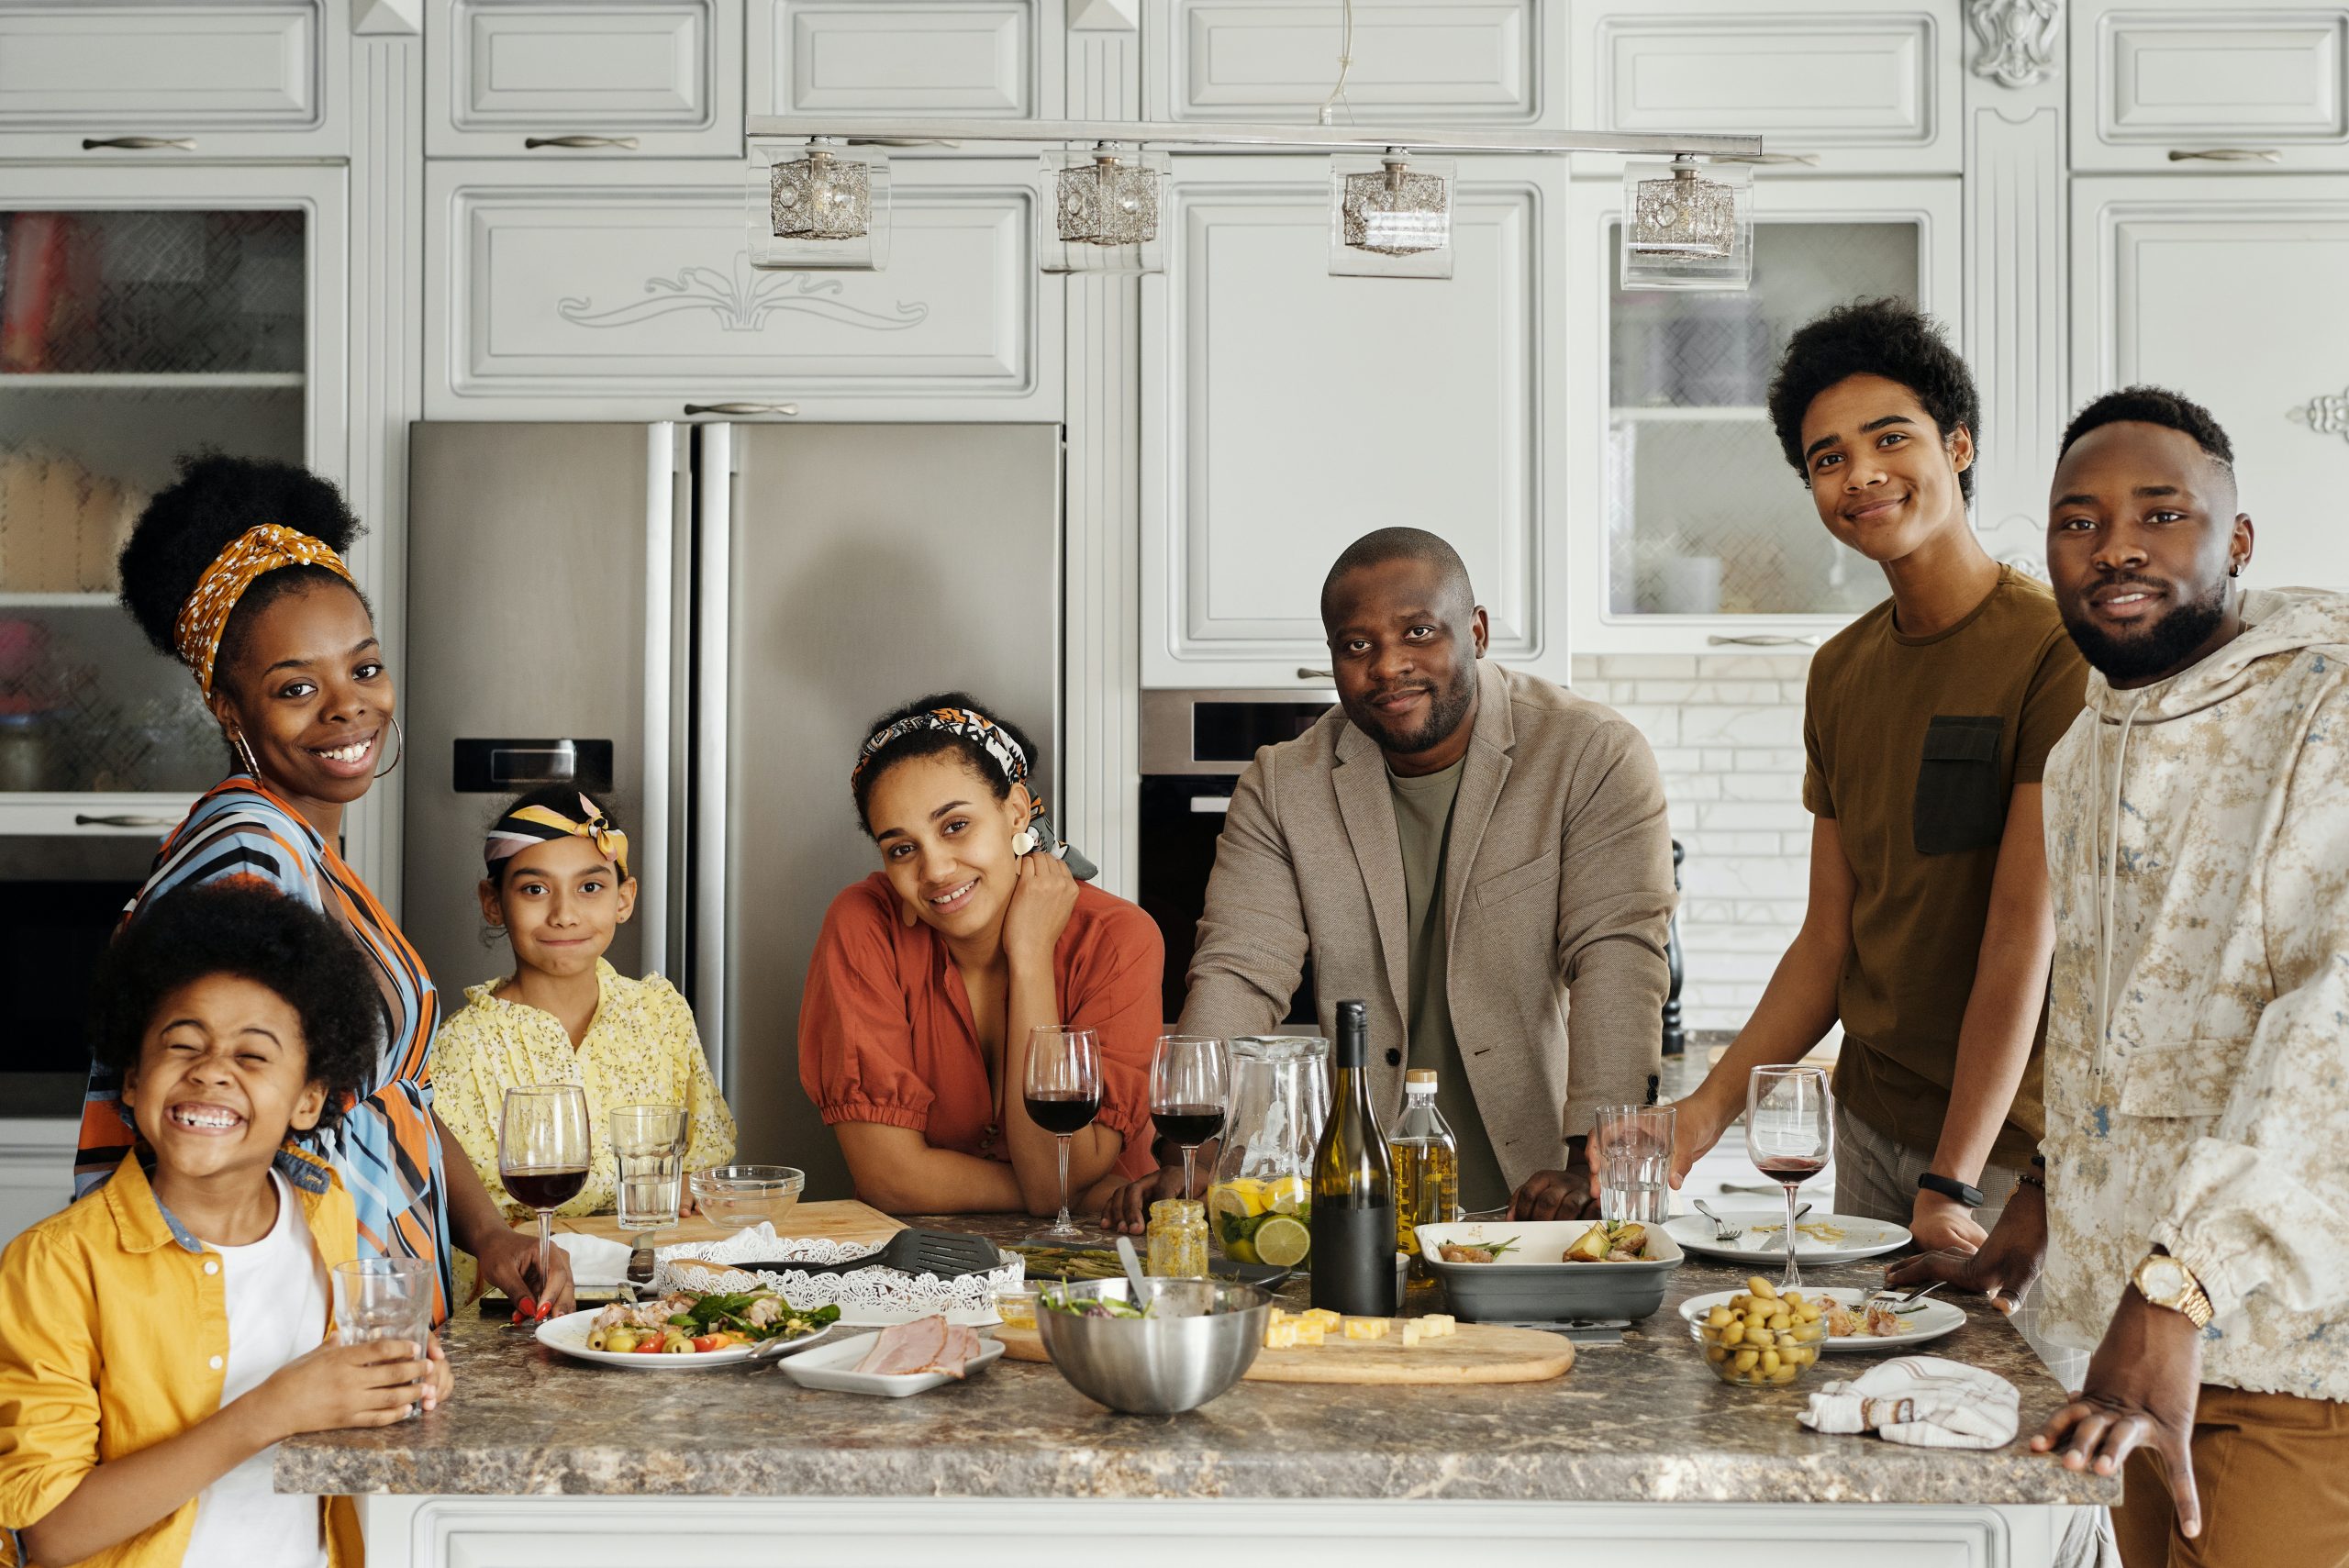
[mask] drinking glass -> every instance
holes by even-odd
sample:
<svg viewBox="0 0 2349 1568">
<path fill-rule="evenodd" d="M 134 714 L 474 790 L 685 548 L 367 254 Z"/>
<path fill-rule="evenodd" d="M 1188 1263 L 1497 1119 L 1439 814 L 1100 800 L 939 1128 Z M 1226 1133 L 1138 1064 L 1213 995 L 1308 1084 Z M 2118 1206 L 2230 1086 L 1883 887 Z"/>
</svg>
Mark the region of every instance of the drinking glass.
<svg viewBox="0 0 2349 1568">
<path fill-rule="evenodd" d="M 1609 1222 L 1627 1221 L 1661 1226 L 1669 1217 L 1669 1177 L 1677 1115 L 1673 1105 L 1599 1106 L 1592 1138 L 1591 1156 L 1598 1173 L 1601 1218 Z"/>
<path fill-rule="evenodd" d="M 501 1182 L 516 1202 L 537 1212 L 539 1279 L 541 1284 L 550 1278 L 552 1246 L 551 1224 L 553 1211 L 577 1195 L 585 1184 L 590 1164 L 589 1121 L 584 1087 L 574 1084 L 521 1085 L 508 1089 L 503 1102 L 499 1142 Z"/>
<path fill-rule="evenodd" d="M 615 1107 L 609 1114 L 611 1145 L 615 1161 L 618 1222 L 624 1230 L 639 1232 L 672 1228 L 679 1222 L 683 1190 L 683 1161 L 688 1140 L 687 1114 L 683 1106 L 662 1104 L 643 1104 Z"/>
<path fill-rule="evenodd" d="M 1184 1183 L 1179 1196 L 1188 1199 L 1193 1194 L 1193 1163 L 1197 1148 L 1221 1134 L 1227 1111 L 1230 1077 L 1230 1057 L 1226 1042 L 1220 1038 L 1164 1034 L 1154 1044 L 1151 1078 L 1151 1108 L 1158 1134 L 1182 1148 Z"/>
<path fill-rule="evenodd" d="M 426 1260 L 405 1257 L 375 1257 L 346 1261 L 334 1265 L 330 1279 L 337 1343 L 347 1345 L 395 1340 L 412 1344 L 420 1357 L 429 1343 L 435 1266 Z M 411 1403 L 406 1416 L 414 1417 L 418 1408 Z"/>
<path fill-rule="evenodd" d="M 1780 1182 L 1786 1193 L 1785 1267 L 1780 1284 L 1782 1290 L 1800 1285 L 1797 1263 L 1796 1195 L 1799 1184 L 1822 1171 L 1831 1159 L 1833 1140 L 1832 1105 L 1827 1073 L 1818 1066 L 1754 1067 L 1749 1080 L 1745 1132 L 1749 1157 L 1762 1173 Z"/>
<path fill-rule="evenodd" d="M 1041 1234 L 1059 1239 L 1082 1238 L 1086 1233 L 1072 1222 L 1068 1207 L 1068 1163 L 1071 1137 L 1096 1119 L 1102 1092 L 1097 1033 L 1093 1029 L 1041 1025 L 1030 1030 L 1023 1094 L 1027 1113 L 1039 1126 L 1057 1136 L 1060 1201 L 1057 1221 Z"/>
</svg>

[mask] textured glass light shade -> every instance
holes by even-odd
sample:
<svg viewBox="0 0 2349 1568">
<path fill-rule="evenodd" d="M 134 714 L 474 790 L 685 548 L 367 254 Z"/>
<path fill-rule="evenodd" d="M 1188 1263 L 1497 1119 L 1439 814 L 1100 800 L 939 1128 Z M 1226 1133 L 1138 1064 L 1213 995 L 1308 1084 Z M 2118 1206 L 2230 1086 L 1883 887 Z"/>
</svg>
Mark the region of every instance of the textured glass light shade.
<svg viewBox="0 0 2349 1568">
<path fill-rule="evenodd" d="M 1621 280 L 1624 287 L 1742 290 L 1750 284 L 1752 261 L 1752 188 L 1750 169 L 1738 165 L 1704 167 L 1687 154 L 1667 161 L 1631 160 L 1626 163 Z"/>
<path fill-rule="evenodd" d="M 1412 158 L 1398 149 L 1383 155 L 1332 158 L 1329 271 L 1331 275 L 1450 278 L 1453 273 L 1453 208 L 1456 166 L 1455 160 Z"/>
<path fill-rule="evenodd" d="M 1038 251 L 1041 269 L 1048 272 L 1138 273 L 1162 272 L 1161 204 L 1172 161 L 1163 153 L 1100 147 L 1086 151 L 1049 151 L 1042 156 L 1043 189 L 1038 221 Z"/>
<path fill-rule="evenodd" d="M 878 270 L 886 265 L 889 175 L 886 159 L 860 148 L 850 153 L 822 139 L 805 145 L 753 144 L 748 187 L 751 263 L 770 271 L 818 268 Z"/>
</svg>

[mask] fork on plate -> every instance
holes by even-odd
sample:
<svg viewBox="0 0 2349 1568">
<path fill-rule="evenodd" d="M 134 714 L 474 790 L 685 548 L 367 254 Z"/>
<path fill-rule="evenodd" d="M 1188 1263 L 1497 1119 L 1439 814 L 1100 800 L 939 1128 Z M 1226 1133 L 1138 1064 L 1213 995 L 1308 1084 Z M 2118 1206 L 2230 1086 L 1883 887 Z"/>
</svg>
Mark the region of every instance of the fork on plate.
<svg viewBox="0 0 2349 1568">
<path fill-rule="evenodd" d="M 1734 1240 L 1744 1234 L 1744 1228 L 1740 1225 L 1733 1225 L 1724 1220 L 1701 1199 L 1695 1199 L 1692 1206 L 1713 1224 L 1714 1229 L 1714 1241 L 1723 1243 Z"/>
</svg>

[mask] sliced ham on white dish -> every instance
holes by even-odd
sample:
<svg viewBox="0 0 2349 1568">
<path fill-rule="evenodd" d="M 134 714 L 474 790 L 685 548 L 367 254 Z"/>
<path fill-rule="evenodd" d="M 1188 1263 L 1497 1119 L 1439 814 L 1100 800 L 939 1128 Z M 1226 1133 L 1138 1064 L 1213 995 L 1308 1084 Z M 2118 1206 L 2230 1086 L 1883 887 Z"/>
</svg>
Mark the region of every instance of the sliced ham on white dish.
<svg viewBox="0 0 2349 1568">
<path fill-rule="evenodd" d="M 854 1370 L 879 1375 L 908 1375 L 937 1372 L 961 1379 L 969 1362 L 977 1356 L 981 1346 L 975 1331 L 966 1327 L 950 1325 L 942 1315 L 935 1315 L 880 1330 L 872 1348 Z"/>
</svg>

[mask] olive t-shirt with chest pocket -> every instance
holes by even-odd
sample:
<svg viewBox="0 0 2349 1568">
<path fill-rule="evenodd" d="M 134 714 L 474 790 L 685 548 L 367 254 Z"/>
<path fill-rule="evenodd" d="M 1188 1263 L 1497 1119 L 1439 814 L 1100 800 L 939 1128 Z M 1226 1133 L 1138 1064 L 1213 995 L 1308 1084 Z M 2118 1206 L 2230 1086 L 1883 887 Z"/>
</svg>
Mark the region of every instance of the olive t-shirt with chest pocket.
<svg viewBox="0 0 2349 1568">
<path fill-rule="evenodd" d="M 2083 706 L 2086 669 L 2044 585 L 2005 567 L 1987 599 L 1954 627 L 1924 638 L 1901 634 L 1887 599 L 1824 645 L 1811 662 L 1806 700 L 1804 805 L 1816 815 L 1834 818 L 1855 880 L 1851 946 L 1838 984 L 1839 1013 L 1845 1035 L 1833 1088 L 1852 1115 L 1904 1145 L 1931 1152 L 1947 1111 L 1962 1020 L 1974 981 L 2009 798 L 2018 784 L 2040 782 L 2047 756 Z M 2044 1010 L 2032 1059 L 1991 1158 L 2007 1165 L 2025 1162 L 2043 1130 L 2040 1062 Z"/>
</svg>

